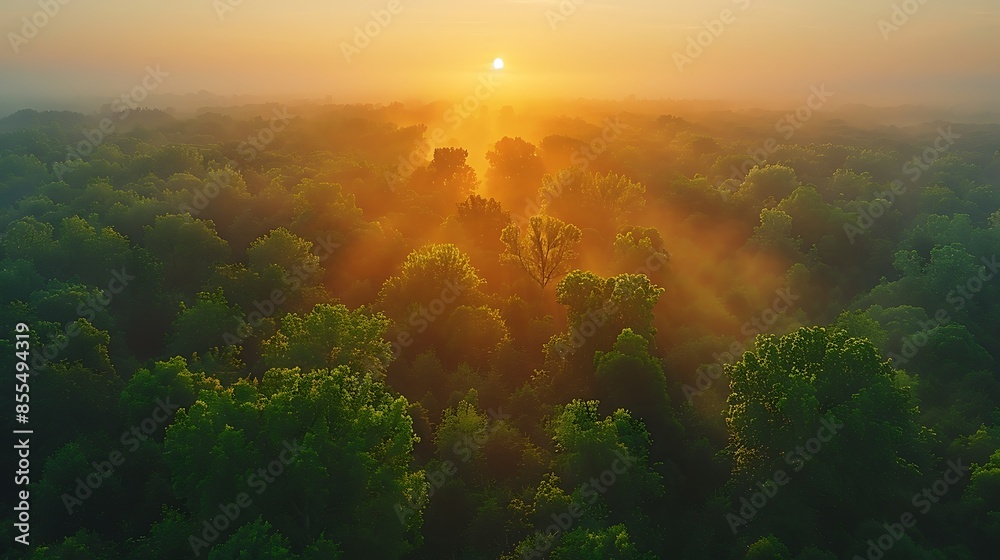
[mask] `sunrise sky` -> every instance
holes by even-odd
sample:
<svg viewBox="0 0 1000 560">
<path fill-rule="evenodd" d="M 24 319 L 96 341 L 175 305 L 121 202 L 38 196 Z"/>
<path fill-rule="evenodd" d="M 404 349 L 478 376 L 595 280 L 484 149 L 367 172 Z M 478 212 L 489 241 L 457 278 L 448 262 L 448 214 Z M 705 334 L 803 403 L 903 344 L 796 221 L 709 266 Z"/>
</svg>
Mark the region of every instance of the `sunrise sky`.
<svg viewBox="0 0 1000 560">
<path fill-rule="evenodd" d="M 23 34 L 24 20 L 40 10 L 38 0 L 4 0 L 0 12 L 0 28 L 6 38 L 0 48 L 0 98 L 33 100 L 85 95 L 112 96 L 137 84 L 151 64 L 170 74 L 157 93 L 182 93 L 204 90 L 223 95 L 241 94 L 332 96 L 338 102 L 368 102 L 460 96 L 472 93 L 478 75 L 491 71 L 494 57 L 505 59 L 503 95 L 511 99 L 522 97 L 616 98 L 631 95 L 647 98 L 796 99 L 821 82 L 851 101 L 877 104 L 934 103 L 949 105 L 993 103 L 1000 83 L 1000 4 L 995 0 L 844 0 L 833 1 L 771 0 L 621 0 L 563 0 L 564 21 L 557 0 L 398 0 L 398 10 L 386 26 L 368 25 L 379 33 L 348 61 L 342 45 L 354 43 L 357 28 L 373 22 L 373 11 L 388 10 L 390 0 L 286 0 L 189 0 L 153 1 L 70 0 L 31 38 L 22 43 L 12 35 Z M 728 9 L 729 21 L 680 72 L 677 61 L 707 22 L 718 19 Z M 914 13 L 896 30 L 880 29 L 879 20 L 891 21 L 894 3 Z"/>
</svg>

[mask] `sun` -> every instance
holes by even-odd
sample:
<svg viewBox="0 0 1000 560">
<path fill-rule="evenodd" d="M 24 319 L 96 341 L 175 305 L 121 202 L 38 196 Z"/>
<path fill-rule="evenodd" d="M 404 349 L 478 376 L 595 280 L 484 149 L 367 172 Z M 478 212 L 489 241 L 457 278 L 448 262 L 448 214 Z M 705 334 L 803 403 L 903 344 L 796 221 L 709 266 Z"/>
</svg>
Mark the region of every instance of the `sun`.
<svg viewBox="0 0 1000 560">
<path fill-rule="evenodd" d="M 493 65 L 494 69 L 499 70 L 500 70 L 504 69 L 505 65 L 504 61 L 503 59 L 498 57 L 493 61 Z"/>
</svg>

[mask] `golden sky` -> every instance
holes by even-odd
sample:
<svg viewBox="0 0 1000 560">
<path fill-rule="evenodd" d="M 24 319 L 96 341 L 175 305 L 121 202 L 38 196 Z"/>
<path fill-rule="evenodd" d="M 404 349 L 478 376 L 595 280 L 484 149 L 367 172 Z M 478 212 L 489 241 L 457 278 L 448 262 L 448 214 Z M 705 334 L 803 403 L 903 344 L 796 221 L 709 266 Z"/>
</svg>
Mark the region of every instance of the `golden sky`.
<svg viewBox="0 0 1000 560">
<path fill-rule="evenodd" d="M 952 104 L 993 101 L 1000 81 L 1000 3 L 996 0 L 683 0 L 293 0 L 82 0 L 42 1 L 60 6 L 54 16 L 39 17 L 39 0 L 4 0 L 0 9 L 0 27 L 6 38 L 0 49 L 0 96 L 114 95 L 138 85 L 150 64 L 170 73 L 157 92 L 181 93 L 204 90 L 223 95 L 240 94 L 332 96 L 335 101 L 385 101 L 470 95 L 496 56 L 505 58 L 503 97 L 619 98 L 800 99 L 813 85 L 826 84 L 844 100 L 886 104 L 921 102 Z M 46 22 L 25 42 L 24 17 Z M 358 27 L 376 32 L 356 40 Z"/>
</svg>

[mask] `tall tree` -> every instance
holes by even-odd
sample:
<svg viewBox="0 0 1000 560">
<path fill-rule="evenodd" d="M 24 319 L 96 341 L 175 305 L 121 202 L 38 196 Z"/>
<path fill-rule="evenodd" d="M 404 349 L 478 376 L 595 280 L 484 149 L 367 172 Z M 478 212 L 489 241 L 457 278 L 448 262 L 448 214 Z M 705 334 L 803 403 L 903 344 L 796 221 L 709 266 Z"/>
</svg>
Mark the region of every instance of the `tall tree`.
<svg viewBox="0 0 1000 560">
<path fill-rule="evenodd" d="M 457 205 L 457 212 L 451 219 L 461 228 L 463 236 L 471 238 L 480 248 L 493 250 L 497 252 L 502 251 L 503 246 L 500 237 L 503 230 L 511 221 L 510 212 L 504 210 L 499 202 L 493 198 L 487 199 L 478 195 L 473 194 Z"/>
<path fill-rule="evenodd" d="M 544 214 L 530 217 L 527 229 L 522 235 L 521 227 L 516 224 L 511 224 L 504 228 L 501 237 L 506 249 L 503 256 L 507 260 L 516 262 L 543 290 L 553 279 L 570 272 L 572 261 L 578 256 L 574 249 L 583 236 L 581 230 L 577 227 L 550 216 Z"/>
<path fill-rule="evenodd" d="M 520 138 L 505 137 L 494 145 L 494 149 L 485 154 L 490 166 L 486 175 L 486 183 L 490 193 L 517 214 L 521 214 L 535 199 L 544 174 L 544 165 L 534 145 Z"/>
<path fill-rule="evenodd" d="M 770 504 L 764 512 L 777 536 L 787 543 L 807 544 L 810 540 L 846 529 L 816 522 L 814 511 L 840 511 L 840 518 L 858 523 L 872 517 L 896 515 L 899 502 L 904 503 L 930 464 L 929 435 L 918 423 L 909 393 L 897 383 L 895 372 L 868 340 L 852 338 L 839 329 L 805 327 L 785 336 L 762 335 L 757 337 L 756 348 L 726 370 L 732 380 L 726 421 L 730 430 L 729 452 L 733 462 L 733 488 L 738 495 L 760 483 L 772 480 L 781 469 L 796 487 L 786 499 Z"/>
<path fill-rule="evenodd" d="M 390 357 L 388 345 L 383 338 L 388 322 L 381 313 L 372 313 L 366 309 L 349 310 L 346 306 L 323 304 L 304 314 L 289 313 L 283 317 L 278 332 L 263 343 L 262 356 L 267 367 L 299 367 L 306 369 L 332 368 L 341 365 L 349 364 L 358 370 L 369 372 L 379 372 L 388 364 Z"/>
<path fill-rule="evenodd" d="M 214 265 L 227 259 L 229 255 L 229 244 L 217 235 L 214 222 L 192 218 L 189 214 L 168 214 L 156 218 L 153 226 L 145 226 L 145 247 L 164 264 L 164 280 L 166 286 L 175 286 L 192 293 L 201 286 L 210 273 Z"/>
<path fill-rule="evenodd" d="M 436 148 L 433 157 L 428 169 L 431 173 L 432 185 L 437 191 L 452 198 L 460 199 L 471 194 L 478 188 L 479 181 L 473 168 L 466 163 L 468 152 L 460 148 Z"/>
<path fill-rule="evenodd" d="M 398 274 L 387 279 L 383 285 L 379 295 L 381 308 L 394 320 L 401 323 L 411 312 L 434 305 L 439 310 L 430 310 L 436 318 L 442 318 L 459 305 L 474 303 L 477 299 L 480 287 L 485 283 L 471 263 L 469 257 L 453 244 L 432 244 L 421 247 L 409 254 L 403 263 Z M 439 303 L 447 304 L 441 312 Z"/>
<path fill-rule="evenodd" d="M 561 174 L 555 177 L 547 176 L 540 191 L 540 198 L 550 198 L 546 211 L 567 221 L 578 224 L 586 228 L 594 228 L 605 237 L 611 237 L 634 216 L 645 204 L 644 194 L 646 190 L 645 186 L 625 175 L 593 173 L 572 172 L 567 176 Z"/>
</svg>

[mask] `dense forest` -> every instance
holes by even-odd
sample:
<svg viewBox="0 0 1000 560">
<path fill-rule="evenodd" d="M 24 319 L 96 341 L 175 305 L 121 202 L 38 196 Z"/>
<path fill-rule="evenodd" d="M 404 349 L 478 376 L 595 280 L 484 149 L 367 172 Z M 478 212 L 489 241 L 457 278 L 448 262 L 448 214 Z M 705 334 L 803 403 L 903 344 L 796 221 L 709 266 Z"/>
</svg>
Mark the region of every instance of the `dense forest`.
<svg viewBox="0 0 1000 560">
<path fill-rule="evenodd" d="M 480 110 L 436 127 L 447 107 L 431 105 L 265 105 L 203 109 L 196 113 L 108 107 L 96 114 L 23 110 L 0 120 L 0 345 L 6 357 L 22 351 L 13 333 L 27 333 L 31 351 L 3 398 L 8 412 L 31 396 L 30 547 L 17 546 L 20 497 L 3 486 L 5 557 L 36 560 L 280 559 L 827 560 L 847 559 L 964 560 L 995 558 L 1000 531 L 1000 126 L 939 121 L 884 124 L 845 110 L 813 115 L 580 101 L 556 110 Z"/>
</svg>

